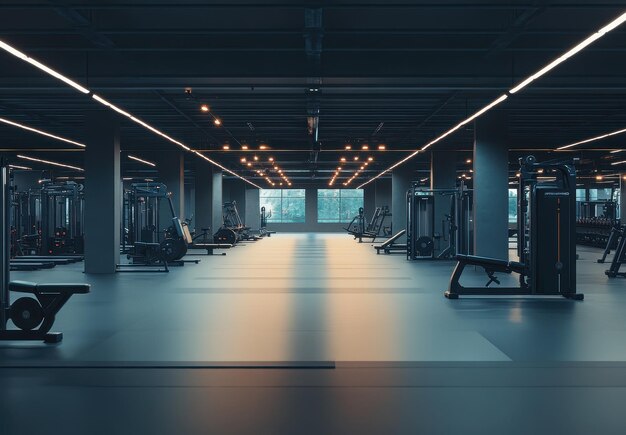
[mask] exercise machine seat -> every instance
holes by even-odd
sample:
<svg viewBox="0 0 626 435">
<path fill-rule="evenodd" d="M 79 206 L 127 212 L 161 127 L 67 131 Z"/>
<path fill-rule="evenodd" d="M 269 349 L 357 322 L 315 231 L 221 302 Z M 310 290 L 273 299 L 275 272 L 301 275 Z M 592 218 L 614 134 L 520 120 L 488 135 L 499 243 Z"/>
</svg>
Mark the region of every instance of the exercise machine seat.
<svg viewBox="0 0 626 435">
<path fill-rule="evenodd" d="M 90 292 L 90 284 L 68 283 L 61 283 L 39 284 L 33 282 L 23 281 L 11 281 L 9 284 L 9 291 L 28 293 L 53 294 L 85 294 Z"/>
<path fill-rule="evenodd" d="M 525 264 L 518 262 L 479 256 L 467 255 L 463 255 L 459 254 L 454 257 L 460 262 L 469 265 L 474 265 L 488 268 L 492 267 L 505 270 L 509 270 L 517 272 L 522 272 L 525 268 Z"/>
</svg>

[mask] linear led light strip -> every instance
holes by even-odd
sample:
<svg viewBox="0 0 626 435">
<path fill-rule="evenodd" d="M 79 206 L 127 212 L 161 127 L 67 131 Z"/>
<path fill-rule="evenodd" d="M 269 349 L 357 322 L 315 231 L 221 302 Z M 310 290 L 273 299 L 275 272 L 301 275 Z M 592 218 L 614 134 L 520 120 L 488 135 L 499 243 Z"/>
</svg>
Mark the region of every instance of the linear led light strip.
<svg viewBox="0 0 626 435">
<path fill-rule="evenodd" d="M 616 166 L 614 165 L 626 164 L 626 160 L 622 161 L 620 161 L 611 163 L 611 165 Z"/>
<path fill-rule="evenodd" d="M 55 166 L 67 168 L 72 169 L 79 171 L 84 172 L 84 169 L 77 167 L 61 163 L 30 157 L 18 154 L 17 157 L 26 160 L 43 163 Z"/>
<path fill-rule="evenodd" d="M 261 189 L 261 187 L 249 180 L 243 177 L 242 177 L 231 170 L 227 168 L 199 152 L 199 151 L 194 150 L 190 151 L 207 161 L 218 167 L 224 171 L 239 178 L 248 183 L 260 189 Z"/>
<path fill-rule="evenodd" d="M 616 135 L 626 133 L 626 129 L 623 129 L 615 131 L 609 133 L 594 137 L 577 142 L 570 144 L 558 147 L 557 150 L 562 150 L 571 148 L 582 144 L 591 142 L 599 140 Z M 622 150 L 615 150 L 610 152 L 612 153 L 620 152 Z"/>
<path fill-rule="evenodd" d="M 156 165 L 155 163 L 144 160 L 132 155 L 128 155 L 128 158 L 142 163 L 149 166 L 156 167 Z"/>
<path fill-rule="evenodd" d="M 10 45 L 0 40 L 0 48 L 22 60 L 27 62 L 54 77 L 73 87 L 82 93 L 87 94 L 91 94 L 93 99 L 117 112 L 156 134 L 179 146 L 187 151 L 193 152 L 213 164 L 219 167 L 229 173 L 256 187 L 258 186 L 245 178 L 225 168 L 221 165 L 193 150 L 181 142 L 176 140 L 171 137 L 132 115 L 95 94 L 92 94 L 90 90 L 82 86 L 74 81 L 21 52 Z M 85 147 L 82 144 L 74 143 L 76 144 Z"/>
<path fill-rule="evenodd" d="M 359 186 L 356 188 L 361 188 L 378 178 L 404 163 L 443 139 L 454 132 L 477 118 L 495 106 L 508 98 L 508 94 L 503 94 L 495 100 L 472 115 L 459 123 L 438 137 L 429 142 L 420 149 L 415 151 L 406 157 Z"/>
<path fill-rule="evenodd" d="M 488 105 L 454 127 L 421 148 L 369 180 L 357 187 L 361 188 L 376 179 L 412 158 L 420 152 L 425 150 L 460 128 L 478 117 L 506 99 L 508 96 L 516 93 L 538 78 L 542 76 L 583 49 L 602 37 L 622 24 L 626 21 L 626 13 L 624 13 L 617 18 L 551 62 L 524 80 Z"/>
<path fill-rule="evenodd" d="M 4 118 L 0 118 L 0 122 L 20 128 L 26 130 L 45 136 L 61 141 L 75 145 L 85 148 L 87 146 L 81 143 L 70 140 L 44 131 L 15 122 Z"/>
</svg>

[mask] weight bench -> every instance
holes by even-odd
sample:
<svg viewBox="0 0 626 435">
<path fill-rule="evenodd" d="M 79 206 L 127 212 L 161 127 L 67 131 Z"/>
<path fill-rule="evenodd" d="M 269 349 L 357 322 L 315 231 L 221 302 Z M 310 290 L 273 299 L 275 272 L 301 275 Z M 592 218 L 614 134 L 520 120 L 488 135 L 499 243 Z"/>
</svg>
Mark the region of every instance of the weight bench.
<svg viewBox="0 0 626 435">
<path fill-rule="evenodd" d="M 190 255 L 226 255 L 226 253 L 215 254 L 213 251 L 216 249 L 230 249 L 233 245 L 229 244 L 209 243 L 199 243 L 197 244 L 188 245 L 190 249 L 204 249 L 208 252 L 205 254 L 187 254 Z"/>
<path fill-rule="evenodd" d="M 55 267 L 57 265 L 53 262 L 45 262 L 23 261 L 16 261 L 10 260 L 10 269 L 16 271 L 29 271 L 43 269 L 50 269 Z"/>
<path fill-rule="evenodd" d="M 143 255 L 136 254 L 134 255 L 128 254 L 127 258 L 134 261 L 136 259 L 143 259 L 145 263 L 140 263 L 120 264 L 116 265 L 116 272 L 136 272 L 134 273 L 152 272 L 169 273 L 168 262 L 159 257 L 160 243 L 139 242 L 135 242 L 133 247 L 143 248 Z"/>
<path fill-rule="evenodd" d="M 466 255 L 456 255 L 457 264 L 450 279 L 449 289 L 443 294 L 450 299 L 457 299 L 459 295 L 510 295 L 531 294 L 530 291 L 522 278 L 526 276 L 528 272 L 525 264 L 517 262 L 486 257 Z M 482 287 L 465 287 L 461 285 L 459 281 L 466 266 L 473 266 L 482 267 L 489 278 L 488 282 Z M 520 273 L 520 287 L 498 288 L 492 291 L 488 290 L 491 283 L 501 284 L 495 274 L 497 272 L 509 274 L 514 273 Z"/>
<path fill-rule="evenodd" d="M 377 252 L 378 255 L 382 249 L 385 254 L 389 254 L 392 250 L 399 251 L 406 251 L 406 244 L 394 245 L 394 242 L 406 233 L 406 229 L 403 229 L 379 245 L 374 246 L 374 248 Z"/>
<path fill-rule="evenodd" d="M 85 294 L 90 292 L 90 284 L 69 284 L 65 283 L 53 284 L 40 284 L 24 281 L 11 281 L 8 286 L 9 291 L 32 294 L 36 298 L 22 297 L 13 302 L 9 309 L 9 317 L 19 330 L 0 330 L 0 340 L 42 340 L 47 343 L 57 343 L 62 341 L 63 334 L 59 332 L 49 332 L 55 320 L 55 316 L 70 298 L 73 294 Z"/>
</svg>

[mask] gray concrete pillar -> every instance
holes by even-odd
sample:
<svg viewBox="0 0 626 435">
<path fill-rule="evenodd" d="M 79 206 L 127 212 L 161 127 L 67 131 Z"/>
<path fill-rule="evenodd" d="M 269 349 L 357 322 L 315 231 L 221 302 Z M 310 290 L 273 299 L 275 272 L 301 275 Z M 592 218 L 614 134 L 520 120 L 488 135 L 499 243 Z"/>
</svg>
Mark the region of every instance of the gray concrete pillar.
<svg viewBox="0 0 626 435">
<path fill-rule="evenodd" d="M 222 197 L 223 191 L 223 174 L 222 170 L 213 167 L 212 176 L 212 225 L 211 227 L 214 233 L 223 225 L 223 201 Z"/>
<path fill-rule="evenodd" d="M 245 189 L 245 201 L 246 205 L 245 214 L 245 221 L 246 225 L 254 229 L 260 228 L 261 221 L 260 220 L 260 189 L 250 186 Z"/>
<path fill-rule="evenodd" d="M 87 114 L 86 118 L 84 136 L 87 146 L 84 153 L 85 167 L 85 195 L 84 230 L 85 234 L 84 247 L 85 254 L 84 269 L 85 273 L 94 273 L 111 274 L 116 272 L 116 266 L 119 262 L 120 238 L 121 196 L 120 155 L 120 140 L 118 118 L 111 112 L 94 111 Z"/>
<path fill-rule="evenodd" d="M 391 209 L 392 215 L 392 233 L 396 233 L 402 229 L 406 228 L 407 212 L 407 207 L 406 194 L 411 185 L 411 181 L 414 181 L 414 172 L 413 167 L 409 161 L 393 170 L 392 175 Z M 402 243 L 407 240 L 404 236 L 398 240 L 398 243 Z"/>
<path fill-rule="evenodd" d="M 392 187 L 392 182 L 391 178 L 379 178 L 373 182 L 375 185 L 375 207 L 381 207 L 386 206 L 391 209 Z M 400 229 L 404 228 L 403 225 Z"/>
<path fill-rule="evenodd" d="M 195 166 L 195 185 L 194 190 L 195 198 L 194 202 L 195 206 L 193 222 L 195 230 L 198 232 L 206 228 L 210 228 L 213 234 L 217 228 L 214 226 L 213 217 L 213 173 L 212 166 L 198 159 Z"/>
<path fill-rule="evenodd" d="M 183 151 L 175 150 L 158 151 L 157 167 L 159 175 L 159 181 L 163 183 L 167 186 L 167 190 L 171 193 L 171 198 L 174 206 L 174 210 L 179 218 L 184 219 L 185 206 L 184 193 L 184 156 Z M 171 217 L 168 206 L 163 202 L 163 207 L 161 210 L 161 223 L 166 227 L 170 225 Z"/>
<path fill-rule="evenodd" d="M 474 203 L 473 207 L 474 219 L 474 255 L 504 259 L 508 259 L 508 141 L 507 133 L 508 118 L 504 112 L 490 112 L 479 118 L 475 123 L 473 170 Z"/>
<path fill-rule="evenodd" d="M 376 180 L 366 185 L 363 189 L 364 191 L 363 195 L 364 199 L 364 203 L 363 207 L 365 216 L 370 216 L 374 211 L 377 205 L 376 202 Z"/>
<path fill-rule="evenodd" d="M 456 166 L 457 162 L 457 156 L 455 152 L 439 151 L 433 151 L 431 154 L 430 185 L 431 189 L 451 189 L 455 188 L 457 180 Z M 434 210 L 434 232 L 439 235 L 438 241 L 435 245 L 435 257 L 448 247 L 449 227 L 448 223 L 451 211 L 451 197 L 435 195 Z"/>
</svg>

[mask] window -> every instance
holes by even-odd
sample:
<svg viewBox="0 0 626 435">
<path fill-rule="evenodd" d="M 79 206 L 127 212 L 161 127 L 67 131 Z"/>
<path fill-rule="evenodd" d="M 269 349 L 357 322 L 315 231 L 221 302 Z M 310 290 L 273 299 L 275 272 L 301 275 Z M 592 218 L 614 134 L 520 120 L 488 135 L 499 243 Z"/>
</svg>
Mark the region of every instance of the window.
<svg viewBox="0 0 626 435">
<path fill-rule="evenodd" d="M 508 194 L 508 219 L 510 223 L 517 222 L 517 197 L 518 193 L 517 189 L 508 189 L 509 193 Z"/>
<path fill-rule="evenodd" d="M 363 207 L 363 189 L 318 189 L 318 223 L 335 223 L 350 222 L 358 213 L 360 207 Z"/>
<path fill-rule="evenodd" d="M 266 220 L 271 223 L 305 223 L 305 189 L 261 189 L 260 194 L 260 206 L 265 208 L 267 213 L 272 215 Z"/>
</svg>

